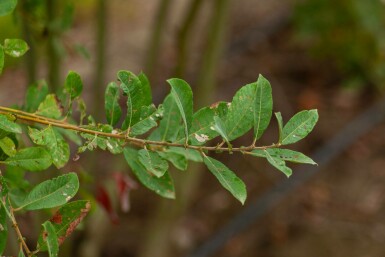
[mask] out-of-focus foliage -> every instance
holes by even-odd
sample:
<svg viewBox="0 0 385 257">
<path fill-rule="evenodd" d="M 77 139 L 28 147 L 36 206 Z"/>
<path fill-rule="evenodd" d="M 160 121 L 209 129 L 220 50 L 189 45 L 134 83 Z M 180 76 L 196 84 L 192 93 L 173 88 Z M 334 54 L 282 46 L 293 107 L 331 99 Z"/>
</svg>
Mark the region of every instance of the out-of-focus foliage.
<svg viewBox="0 0 385 257">
<path fill-rule="evenodd" d="M 344 75 L 349 76 L 346 82 L 350 85 L 358 85 L 369 84 L 379 87 L 383 87 L 385 80 L 385 2 L 380 0 L 372 0 L 368 1 L 358 0 L 309 0 L 297 5 L 294 18 L 299 37 L 310 46 L 314 54 L 318 57 L 325 59 L 333 65 L 337 66 Z"/>
</svg>

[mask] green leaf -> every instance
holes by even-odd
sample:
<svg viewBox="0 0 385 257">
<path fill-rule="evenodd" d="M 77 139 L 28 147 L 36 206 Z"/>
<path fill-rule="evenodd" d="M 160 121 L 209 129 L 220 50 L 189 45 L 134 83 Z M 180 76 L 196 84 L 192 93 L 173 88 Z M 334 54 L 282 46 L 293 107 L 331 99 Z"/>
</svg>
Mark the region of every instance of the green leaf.
<svg viewBox="0 0 385 257">
<path fill-rule="evenodd" d="M 3 175 L 5 179 L 10 186 L 14 188 L 23 189 L 29 188 L 30 186 L 30 184 L 28 180 L 24 178 L 26 172 L 23 168 L 11 166 L 7 166 L 6 170 L 5 170 Z"/>
<path fill-rule="evenodd" d="M 78 152 L 81 153 L 88 149 L 88 150 L 92 151 L 96 149 L 98 147 L 103 150 L 109 150 L 111 153 L 116 154 L 121 153 L 123 150 L 122 146 L 124 142 L 125 141 L 114 138 L 98 136 L 99 135 L 94 135 L 86 133 L 81 133 L 80 136 L 87 140 L 84 144 L 84 145 L 79 148 Z M 87 129 L 92 130 L 103 132 L 112 133 L 113 128 L 110 126 L 105 124 L 98 127 L 92 126 L 94 125 L 82 126 Z"/>
<path fill-rule="evenodd" d="M 167 80 L 171 87 L 171 93 L 177 105 L 183 121 L 184 125 L 184 130 L 186 139 L 185 143 L 187 144 L 187 140 L 189 136 L 189 130 L 191 126 L 192 122 L 193 112 L 193 94 L 191 89 L 187 82 L 183 80 L 174 78 Z"/>
<path fill-rule="evenodd" d="M 222 163 L 210 157 L 206 156 L 204 158 L 204 162 L 207 167 L 218 180 L 224 188 L 228 190 L 231 194 L 243 204 L 247 198 L 247 194 L 246 187 L 243 181 L 233 172 L 227 167 Z"/>
<path fill-rule="evenodd" d="M 5 39 L 3 47 L 5 53 L 13 57 L 20 57 L 26 53 L 28 51 L 29 47 L 26 42 L 20 39 Z"/>
<path fill-rule="evenodd" d="M 256 140 L 260 138 L 268 126 L 270 122 L 272 114 L 273 103 L 271 86 L 268 80 L 267 80 L 261 75 L 259 75 L 256 86 L 255 104 L 254 109 L 254 137 Z"/>
<path fill-rule="evenodd" d="M 31 191 L 26 197 L 23 202 L 17 209 L 30 210 L 36 210 L 41 209 L 54 208 L 62 205 L 66 203 L 71 199 L 72 199 L 78 190 L 79 186 L 79 181 L 77 175 L 74 173 L 68 173 L 55 178 L 50 180 L 47 180 L 39 184 L 31 190 Z"/>
<path fill-rule="evenodd" d="M 283 160 L 295 163 L 299 163 L 316 165 L 316 163 L 310 158 L 302 153 L 295 151 L 287 149 L 275 148 L 269 148 L 265 150 L 253 150 L 251 154 L 258 157 L 266 157 L 265 151 L 269 153 L 272 157 L 277 158 L 279 158 Z"/>
<path fill-rule="evenodd" d="M 188 166 L 187 160 L 185 156 L 181 154 L 170 152 L 159 152 L 159 154 L 163 159 L 167 160 L 173 164 L 176 168 L 183 171 L 187 169 L 187 164 Z"/>
<path fill-rule="evenodd" d="M 50 257 L 58 257 L 59 247 L 58 239 L 56 234 L 55 229 L 50 221 L 47 221 L 42 224 L 43 228 L 43 241 L 46 243 L 48 251 Z"/>
<path fill-rule="evenodd" d="M 80 96 L 81 93 L 83 88 L 83 83 L 79 74 L 73 71 L 69 71 L 69 72 L 66 78 L 64 88 L 66 93 L 67 92 L 70 96 L 71 100 L 75 99 L 76 97 Z"/>
<path fill-rule="evenodd" d="M 178 147 L 171 147 L 165 150 L 168 153 L 173 153 L 178 154 L 183 156 L 188 160 L 190 160 L 196 162 L 203 162 L 202 156 L 201 155 L 199 151 L 191 149 L 186 149 Z"/>
<path fill-rule="evenodd" d="M 18 257 L 25 257 L 25 255 L 22 248 L 21 250 L 20 248 L 19 254 L 18 252 Z"/>
<path fill-rule="evenodd" d="M 164 174 L 168 169 L 168 165 L 167 161 L 160 157 L 158 153 L 156 152 L 149 151 L 146 149 L 142 149 L 137 153 L 139 154 L 138 158 L 141 163 L 146 169 L 148 171 L 158 177 L 162 177 Z"/>
<path fill-rule="evenodd" d="M 2 198 L 1 200 L 0 198 L 1 203 L 0 204 L 0 255 L 2 256 L 3 253 L 5 249 L 7 242 L 8 231 L 7 218 L 6 208 L 3 204 Z"/>
<path fill-rule="evenodd" d="M 15 144 L 12 139 L 8 137 L 3 137 L 5 138 L 0 139 L 0 147 L 4 152 L 6 154 L 9 156 L 14 156 L 16 153 L 16 148 Z"/>
<path fill-rule="evenodd" d="M 133 125 L 130 130 L 129 135 L 132 136 L 136 136 L 141 135 L 147 132 L 152 128 L 157 126 L 157 122 L 156 121 L 160 119 L 163 115 L 163 107 L 156 109 L 156 108 L 153 104 L 148 106 L 143 106 L 141 112 L 141 116 L 140 121 Z"/>
<path fill-rule="evenodd" d="M 18 134 L 22 133 L 22 130 L 20 126 L 14 122 L 9 120 L 7 116 L 0 114 L 0 129 L 9 132 L 14 133 L 18 133 Z"/>
<path fill-rule="evenodd" d="M 162 106 L 164 110 L 162 120 L 161 120 L 158 128 L 151 134 L 149 138 L 153 140 L 165 141 L 172 142 L 176 140 L 179 130 L 181 118 L 181 115 L 178 109 L 178 107 L 174 99 L 170 93 L 165 99 Z"/>
<path fill-rule="evenodd" d="M 4 67 L 4 51 L 2 46 L 0 44 L 0 73 L 1 75 Z"/>
<path fill-rule="evenodd" d="M 171 199 L 175 199 L 175 191 L 173 182 L 168 172 L 166 172 L 163 176 L 159 178 L 153 175 L 152 173 L 148 172 L 138 159 L 139 157 L 138 151 L 130 148 L 124 148 L 124 154 L 125 158 L 132 171 L 142 184 L 151 190 L 163 197 Z"/>
<path fill-rule="evenodd" d="M 216 115 L 223 119 L 227 113 L 228 110 L 227 103 L 221 102 L 209 107 L 204 107 L 199 110 L 193 114 L 193 119 L 191 127 L 189 131 L 189 141 L 193 145 L 201 145 L 214 138 L 218 136 L 218 132 L 213 129 L 214 121 L 214 116 Z M 178 143 L 184 143 L 186 139 L 185 138 L 184 133 L 179 133 Z"/>
<path fill-rule="evenodd" d="M 43 102 L 41 102 L 36 113 L 38 115 L 40 115 L 46 117 L 55 119 L 59 119 L 62 115 L 62 108 L 61 108 L 58 100 L 54 94 L 48 94 Z"/>
<path fill-rule="evenodd" d="M 18 166 L 30 171 L 39 171 L 47 169 L 51 164 L 52 162 L 50 154 L 42 147 L 31 147 L 22 149 L 16 153 L 17 154 L 6 159 L 3 163 L 12 166 Z"/>
<path fill-rule="evenodd" d="M 78 201 L 70 202 L 61 207 L 55 213 L 49 221 L 51 222 L 55 230 L 55 233 L 58 240 L 59 246 L 63 243 L 67 237 L 73 233 L 76 228 L 88 213 L 91 209 L 91 205 L 89 201 L 83 200 Z M 45 241 L 44 243 L 43 236 L 43 232 L 39 237 L 37 247 L 41 251 L 47 251 L 47 245 Z"/>
<path fill-rule="evenodd" d="M 276 112 L 275 115 L 276 119 L 277 119 L 279 134 L 279 143 L 282 143 L 283 135 L 283 121 L 282 116 L 280 112 Z"/>
<path fill-rule="evenodd" d="M 229 146 L 231 145 L 229 141 L 230 141 L 228 136 L 227 133 L 225 125 L 219 116 L 214 116 L 214 124 L 213 128 L 217 131 L 226 142 Z"/>
<path fill-rule="evenodd" d="M 47 83 L 43 80 L 42 80 L 35 83 L 28 87 L 26 94 L 25 101 L 25 105 L 24 107 L 25 111 L 30 112 L 35 112 L 38 108 L 41 102 L 45 99 L 48 94 L 48 87 Z"/>
<path fill-rule="evenodd" d="M 130 127 L 139 122 L 141 115 L 141 110 L 142 106 L 149 106 L 152 102 L 151 91 L 149 87 L 149 84 L 144 81 L 143 85 L 141 79 L 136 76 L 132 73 L 128 71 L 119 71 L 117 75 L 119 80 L 121 81 L 121 87 L 124 93 L 127 97 L 127 115 L 123 123 L 122 128 L 124 130 Z M 142 77 L 142 80 L 145 81 L 144 77 Z"/>
<path fill-rule="evenodd" d="M 286 165 L 285 161 L 281 159 L 281 158 L 277 156 L 273 156 L 266 150 L 264 150 L 265 154 L 266 157 L 269 163 L 276 168 L 281 171 L 288 177 L 290 177 L 292 174 L 292 170 L 288 167 Z"/>
<path fill-rule="evenodd" d="M 282 139 L 282 145 L 292 144 L 302 139 L 308 135 L 313 129 L 318 120 L 318 114 L 317 110 L 306 110 L 298 113 L 292 117 L 284 127 L 282 133 L 283 134 Z"/>
<path fill-rule="evenodd" d="M 82 140 L 80 136 L 78 135 L 76 131 L 74 131 L 66 129 L 59 128 L 55 128 L 55 130 L 56 130 L 69 140 L 76 144 L 78 146 L 80 146 L 82 144 Z"/>
<path fill-rule="evenodd" d="M 67 163 L 69 159 L 70 153 L 69 145 L 59 133 L 54 129 L 50 126 L 40 130 L 29 128 L 29 134 L 32 140 L 35 144 L 48 146 L 47 147 L 52 158 L 53 163 L 58 169 L 63 167 Z"/>
<path fill-rule="evenodd" d="M 150 105 L 153 101 L 152 100 L 151 86 L 149 81 L 147 77 L 144 73 L 141 72 L 138 76 L 139 79 L 141 83 L 141 87 L 143 94 L 143 95 L 145 99 L 145 103 L 146 105 Z"/>
<path fill-rule="evenodd" d="M 17 4 L 17 0 L 1 0 L 0 3 L 0 16 L 4 16 L 9 14 L 12 13 L 15 8 Z"/>
<path fill-rule="evenodd" d="M 256 89 L 256 83 L 252 83 L 244 86 L 238 90 L 233 99 L 229 108 L 225 122 L 229 141 L 231 141 L 243 135 L 252 128 L 254 120 L 255 99 Z"/>
<path fill-rule="evenodd" d="M 116 124 L 119 120 L 122 114 L 122 111 L 120 107 L 119 102 L 120 95 L 119 86 L 114 82 L 112 82 L 108 84 L 108 85 L 105 92 L 105 109 L 106 117 L 108 122 L 111 126 L 115 126 Z"/>
</svg>

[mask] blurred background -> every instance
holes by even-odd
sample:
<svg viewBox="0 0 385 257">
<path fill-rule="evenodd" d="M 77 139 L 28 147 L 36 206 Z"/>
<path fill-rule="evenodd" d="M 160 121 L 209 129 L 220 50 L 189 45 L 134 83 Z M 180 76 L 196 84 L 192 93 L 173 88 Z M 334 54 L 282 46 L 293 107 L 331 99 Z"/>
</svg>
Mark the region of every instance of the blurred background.
<svg viewBox="0 0 385 257">
<path fill-rule="evenodd" d="M 157 105 L 170 90 L 165 80 L 171 77 L 181 77 L 193 86 L 195 109 L 220 100 L 229 101 L 238 88 L 257 79 L 261 73 L 273 84 L 274 110 L 282 112 L 285 121 L 299 110 L 315 108 L 319 110 L 320 122 L 306 140 L 293 146 L 319 162 L 319 167 L 293 166 L 294 175 L 289 179 L 262 160 L 239 155 L 216 155 L 245 181 L 249 195 L 245 206 L 241 206 L 204 167 L 192 164 L 187 172 L 172 171 L 177 190 L 176 201 L 164 200 L 137 183 L 124 162 L 117 157 L 102 153 L 83 154 L 78 162 L 73 161 L 63 169 L 81 174 L 82 191 L 79 198 L 93 199 L 96 207 L 80 229 L 61 247 L 61 256 L 120 257 L 219 256 L 226 257 L 245 256 L 272 257 L 345 256 L 354 257 L 385 256 L 385 132 L 385 4 L 383 0 L 306 0 L 205 0 L 86 0 L 82 1 L 60 0 L 19 0 L 15 14 L 0 18 L 0 39 L 18 37 L 28 41 L 31 50 L 20 60 L 7 57 L 5 73 L 0 77 L 0 103 L 4 106 L 23 103 L 26 86 L 44 78 L 53 92 L 61 86 L 68 71 L 73 70 L 81 74 L 85 85 L 84 96 L 89 112 L 103 121 L 105 87 L 109 81 L 115 81 L 117 70 L 144 71 L 150 78 Z M 123 174 L 131 186 L 129 212 L 121 210 L 115 184 L 117 174 Z M 32 246 L 36 238 L 36 219 L 27 214 L 20 219 L 20 225 Z M 271 126 L 258 144 L 265 145 L 275 142 L 278 134 L 276 124 L 273 120 Z M 248 144 L 252 139 L 246 137 L 237 141 L 237 145 Z M 10 241 L 9 251 L 14 247 Z"/>
</svg>

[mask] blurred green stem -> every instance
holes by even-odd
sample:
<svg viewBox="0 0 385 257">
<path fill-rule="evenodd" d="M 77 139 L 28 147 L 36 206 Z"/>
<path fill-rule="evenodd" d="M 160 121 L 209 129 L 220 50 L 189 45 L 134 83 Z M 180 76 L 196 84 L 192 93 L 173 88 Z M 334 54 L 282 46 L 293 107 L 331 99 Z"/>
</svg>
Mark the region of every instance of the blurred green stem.
<svg viewBox="0 0 385 257">
<path fill-rule="evenodd" d="M 47 46 L 48 68 L 48 79 L 49 85 L 54 93 L 60 86 L 61 81 L 60 74 L 61 60 L 57 45 L 59 40 L 57 28 L 55 28 L 54 20 L 57 15 L 57 4 L 58 4 L 56 0 L 46 0 L 47 31 L 48 35 Z"/>
<path fill-rule="evenodd" d="M 32 37 L 31 25 L 29 23 L 27 15 L 28 15 L 30 11 L 29 10 L 28 5 L 26 0 L 20 0 L 21 14 L 21 19 L 23 34 L 25 40 L 28 44 L 30 49 L 29 50 L 26 55 L 26 64 L 28 80 L 27 82 L 29 86 L 30 85 L 36 81 L 37 73 L 37 62 L 35 44 Z"/>
<path fill-rule="evenodd" d="M 169 11 L 171 6 L 172 0 L 161 0 L 157 13 L 154 20 L 154 24 L 153 31 L 149 43 L 148 52 L 145 63 L 145 70 L 148 77 L 151 81 L 154 76 L 155 67 L 157 67 L 158 59 L 162 41 L 162 35 L 166 26 L 168 18 Z"/>
<path fill-rule="evenodd" d="M 176 64 L 175 77 L 184 77 L 188 59 L 189 37 L 191 34 L 192 28 L 196 19 L 199 10 L 204 0 L 192 0 L 192 1 L 185 16 L 185 19 L 181 28 L 178 35 L 178 43 L 177 41 L 178 49 L 177 62 Z"/>
<path fill-rule="evenodd" d="M 216 0 L 215 2 L 214 13 L 210 22 L 207 43 L 207 45 L 203 53 L 203 58 L 202 62 L 201 69 L 198 74 L 197 89 L 194 98 L 199 100 L 199 107 L 203 105 L 209 104 L 212 99 L 213 94 L 214 96 L 216 71 L 218 65 L 218 61 L 222 52 L 224 37 L 225 37 L 227 16 L 228 16 L 229 10 L 230 0 Z"/>
<path fill-rule="evenodd" d="M 176 246 L 172 242 L 172 233 L 181 217 L 186 211 L 191 203 L 193 195 L 197 188 L 203 172 L 203 168 L 201 164 L 191 163 L 187 173 L 183 174 L 179 172 L 174 174 L 176 189 L 178 193 L 178 199 L 176 203 L 171 202 L 167 200 L 162 200 L 147 229 L 146 240 L 141 248 L 140 257 L 165 257 L 172 256 L 172 248 Z M 198 106 L 206 105 L 210 103 L 214 94 L 216 69 L 222 49 L 222 43 L 226 29 L 226 21 L 229 11 L 230 0 L 216 0 L 213 7 L 213 11 L 208 32 L 208 44 L 202 56 L 203 60 L 202 68 L 199 73 L 199 82 L 196 89 L 194 98 Z M 182 62 L 187 62 L 186 58 L 183 58 Z M 197 16 L 193 15 L 192 19 Z M 186 26 L 190 29 L 190 25 Z"/>
<path fill-rule="evenodd" d="M 96 17 L 97 17 L 95 26 L 96 32 L 96 58 L 94 74 L 94 80 L 92 85 L 94 86 L 93 93 L 93 112 L 98 120 L 102 119 L 103 115 L 104 91 L 103 91 L 105 79 L 106 55 L 106 46 L 107 8 L 107 0 L 97 0 L 97 6 Z"/>
</svg>

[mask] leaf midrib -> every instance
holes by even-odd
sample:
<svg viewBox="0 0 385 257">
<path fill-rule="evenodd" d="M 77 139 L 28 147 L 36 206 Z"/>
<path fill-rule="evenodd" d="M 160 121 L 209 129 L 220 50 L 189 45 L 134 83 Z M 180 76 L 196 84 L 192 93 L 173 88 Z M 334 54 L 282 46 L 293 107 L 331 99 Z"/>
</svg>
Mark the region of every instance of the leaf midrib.
<svg viewBox="0 0 385 257">
<path fill-rule="evenodd" d="M 18 207 L 18 209 L 22 209 L 25 208 L 25 207 L 37 202 L 43 200 L 41 199 L 45 199 L 50 196 L 59 191 L 68 184 L 69 180 L 68 180 L 65 185 L 61 186 L 61 187 L 54 191 L 49 194 L 46 195 L 41 198 L 38 199 L 34 201 L 32 201 L 28 203 Z M 70 196 L 69 194 L 67 197 Z M 53 181 L 52 182 L 53 184 Z M 72 199 L 72 196 L 71 197 Z"/>
<path fill-rule="evenodd" d="M 282 144 L 284 144 L 284 141 L 288 138 L 293 134 L 295 134 L 293 133 L 299 129 L 297 128 L 299 128 L 306 123 L 311 119 L 312 119 L 312 114 L 310 114 L 310 116 L 303 122 L 298 126 L 284 138 L 282 140 Z M 283 130 L 284 132 L 284 127 Z"/>
</svg>

